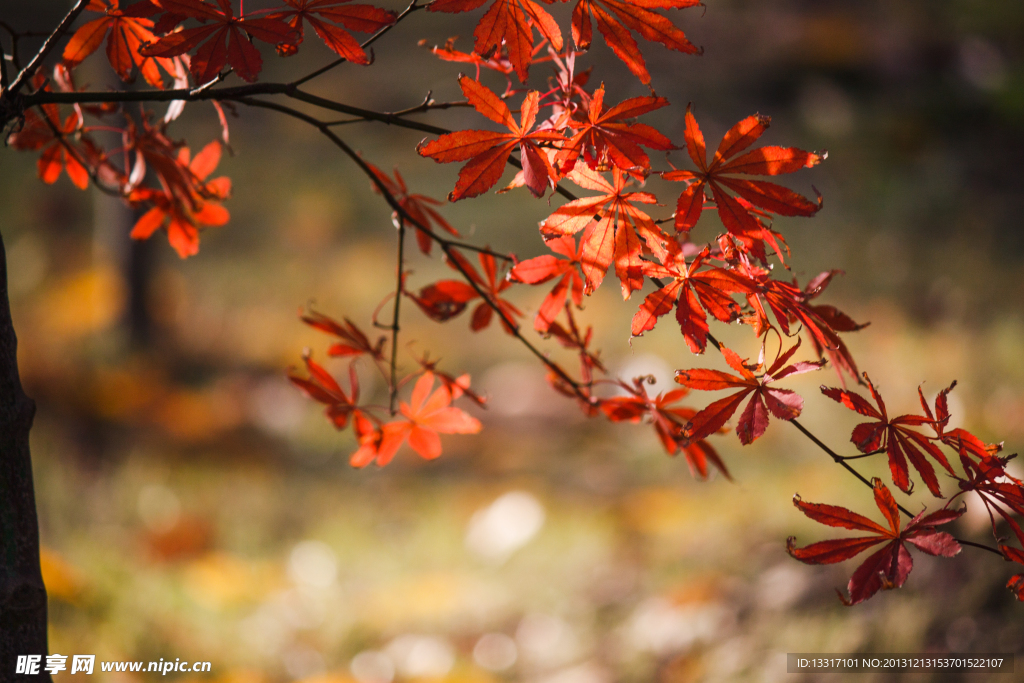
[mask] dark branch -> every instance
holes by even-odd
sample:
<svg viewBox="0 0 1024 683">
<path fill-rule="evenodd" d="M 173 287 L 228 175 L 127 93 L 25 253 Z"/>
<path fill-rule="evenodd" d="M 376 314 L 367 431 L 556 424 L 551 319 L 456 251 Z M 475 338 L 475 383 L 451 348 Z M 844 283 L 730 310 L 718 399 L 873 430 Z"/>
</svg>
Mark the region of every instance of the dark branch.
<svg viewBox="0 0 1024 683">
<path fill-rule="evenodd" d="M 86 8 L 89 0 L 77 0 L 75 6 L 71 9 L 58 26 L 46 39 L 40 49 L 33 57 L 25 68 L 20 72 L 11 85 L 10 91 L 15 94 L 24 86 L 35 70 L 46 58 L 66 32 L 68 28 Z"/>
</svg>

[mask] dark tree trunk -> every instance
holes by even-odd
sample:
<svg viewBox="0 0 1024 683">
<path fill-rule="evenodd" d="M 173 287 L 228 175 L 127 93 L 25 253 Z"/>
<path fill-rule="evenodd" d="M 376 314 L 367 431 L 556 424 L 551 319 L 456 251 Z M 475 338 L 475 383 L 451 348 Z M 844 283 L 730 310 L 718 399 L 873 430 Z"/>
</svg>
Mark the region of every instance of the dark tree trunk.
<svg viewBox="0 0 1024 683">
<path fill-rule="evenodd" d="M 41 574 L 38 525 L 29 444 L 29 433 L 35 413 L 35 403 L 23 392 L 18 371 L 16 350 L 17 345 L 8 298 L 6 252 L 0 235 L 0 554 L 0 681 L 21 680 L 49 681 L 51 677 L 42 670 L 48 653 L 47 632 L 47 597 Z M 42 655 L 39 674 L 31 677 L 15 675 L 18 655 Z"/>
</svg>

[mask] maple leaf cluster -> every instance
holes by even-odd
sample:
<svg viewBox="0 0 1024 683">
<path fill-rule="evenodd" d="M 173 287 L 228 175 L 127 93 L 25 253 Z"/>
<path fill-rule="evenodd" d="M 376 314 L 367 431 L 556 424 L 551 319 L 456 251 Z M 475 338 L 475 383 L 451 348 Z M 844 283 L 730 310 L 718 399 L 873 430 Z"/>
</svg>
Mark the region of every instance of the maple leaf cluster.
<svg viewBox="0 0 1024 683">
<path fill-rule="evenodd" d="M 1024 546 L 1024 531 L 1015 517 L 1024 515 L 1024 484 L 1006 471 L 1006 464 L 1015 456 L 999 457 L 1002 444 L 988 444 L 963 428 L 949 429 L 948 395 L 956 383 L 938 393 L 933 410 L 919 388 L 921 415 L 908 414 L 890 417 L 880 394 L 865 372 L 864 379 L 873 402 L 850 390 L 821 386 L 822 393 L 870 420 L 854 427 L 850 441 L 864 455 L 887 454 L 893 482 L 905 493 L 912 492 L 911 465 L 934 497 L 944 498 L 931 459 L 938 463 L 957 484 L 958 492 L 947 498 L 943 507 L 932 513 L 919 512 L 901 531 L 899 509 L 887 487 L 877 479 L 873 480 L 876 502 L 891 528 L 885 530 L 869 520 L 844 508 L 804 503 L 797 497 L 794 504 L 810 518 L 830 526 L 874 532 L 875 536 L 825 541 L 797 549 L 790 538 L 789 551 L 794 558 L 810 564 L 829 564 L 848 559 L 887 539 L 886 547 L 867 558 L 854 573 L 848 585 L 849 598 L 841 596 L 846 604 L 854 604 L 869 598 L 879 590 L 902 586 L 913 564 L 904 544 L 908 542 L 928 554 L 952 557 L 960 552 L 960 543 L 946 532 L 936 532 L 933 527 L 953 522 L 965 511 L 951 509 L 956 500 L 973 492 L 988 513 L 999 550 L 1006 560 L 1024 565 L 1024 551 L 1007 544 L 996 520 L 1004 521 L 1020 545 Z M 1013 576 L 1006 586 L 1024 601 L 1024 573 Z M 962 472 L 955 470 L 941 449 L 946 446 L 959 456 Z"/>
<path fill-rule="evenodd" d="M 417 153 L 438 163 L 462 163 L 447 201 L 469 200 L 495 188 L 511 166 L 517 169 L 502 193 L 525 187 L 534 198 L 564 197 L 536 226 L 547 253 L 526 259 L 458 241 L 463 236 L 442 214 L 442 201 L 411 190 L 397 168 L 391 176 L 347 147 L 325 121 L 269 101 L 252 99 L 253 90 L 221 88 L 210 101 L 221 125 L 221 137 L 194 153 L 168 131 L 190 99 L 233 75 L 254 84 L 264 67 L 260 44 L 286 58 L 301 49 L 308 27 L 337 57 L 334 63 L 274 92 L 295 96 L 299 85 L 343 62 L 366 66 L 373 61 L 368 45 L 420 5 L 414 3 L 401 13 L 347 0 L 281 0 L 281 6 L 247 12 L 229 0 L 90 0 L 87 18 L 69 37 L 51 77 L 31 75 L 34 93 L 81 93 L 72 71 L 105 43 L 107 62 L 124 82 L 141 77 L 169 104 L 163 116 L 91 97 L 62 109 L 51 101 L 25 110 L 8 142 L 15 148 L 39 153 L 38 177 L 51 184 L 64 174 L 80 189 L 92 184 L 121 197 L 140 213 L 130 236 L 143 240 L 162 230 L 181 258 L 198 253 L 201 230 L 227 224 L 231 180 L 212 176 L 229 144 L 228 119 L 235 103 L 273 108 L 311 123 L 353 158 L 391 208 L 400 239 L 391 338 L 372 340 L 352 322 L 307 312 L 302 321 L 334 338 L 326 355 L 348 361 L 347 388 L 307 353 L 304 373 L 290 372 L 290 381 L 321 405 L 337 429 L 351 428 L 358 445 L 349 462 L 356 467 L 390 462 L 405 443 L 426 460 L 442 454 L 441 434 L 475 434 L 482 423 L 452 403 L 461 397 L 482 406 L 466 375 L 450 376 L 422 357 L 415 372 L 400 377 L 395 353 L 401 301 L 410 301 L 431 320 L 444 323 L 467 312 L 473 333 L 496 326 L 528 347 L 547 368 L 549 383 L 592 417 L 649 425 L 667 454 L 683 455 L 694 477 L 732 476 L 710 440 L 727 434 L 732 419 L 741 445 L 764 436 L 772 419 L 799 424 L 805 398 L 778 383 L 832 365 L 841 387 L 821 387 L 822 394 L 867 418 L 850 436 L 860 455 L 843 457 L 812 437 L 834 460 L 855 472 L 846 459 L 886 455 L 893 484 L 904 494 L 913 493 L 915 477 L 945 506 L 936 511 L 909 517 L 880 479 L 870 483 L 887 526 L 844 508 L 795 500 L 799 510 L 825 525 L 868 532 L 868 536 L 788 547 L 794 558 L 814 565 L 841 562 L 885 542 L 853 572 L 844 601 L 852 605 L 905 582 L 913 566 L 907 543 L 929 554 L 952 557 L 962 544 L 934 527 L 952 523 L 963 513 L 950 507 L 958 498 L 976 498 L 989 514 L 1000 555 L 1024 565 L 1024 484 L 1006 471 L 1010 456 L 963 428 L 949 428 L 948 387 L 930 405 L 919 390 L 921 413 L 891 417 L 877 388 L 859 368 L 843 336 L 865 327 L 838 308 L 818 301 L 839 271 L 825 271 L 801 285 L 788 268 L 789 249 L 775 219 L 815 216 L 823 202 L 777 183 L 777 178 L 820 165 L 828 153 L 757 143 L 770 130 L 770 117 L 753 113 L 729 128 L 711 154 L 692 107 L 687 105 L 681 131 L 665 131 L 638 120 L 671 104 L 654 92 L 615 103 L 603 83 L 592 85 L 590 69 L 577 70 L 577 60 L 592 44 L 595 26 L 613 52 L 644 85 L 652 81 L 635 35 L 681 53 L 700 53 L 664 12 L 699 5 L 698 0 L 575 0 L 567 35 L 544 7 L 554 0 L 491 0 L 475 28 L 472 52 L 457 50 L 454 38 L 430 51 L 442 61 L 469 66 L 457 82 L 464 100 L 437 104 L 429 96 L 420 107 L 375 118 L 399 124 L 407 114 L 467 105 L 488 121 L 479 128 L 452 131 L 403 123 L 438 134 L 419 143 Z M 714 347 L 731 370 L 697 367 L 676 370 L 676 389 L 649 394 L 649 379 L 609 377 L 589 327 L 576 318 L 612 270 L 623 299 L 641 298 L 630 323 L 630 339 L 652 332 L 672 312 L 684 347 L 697 357 Z M 421 254 L 430 257 L 436 244 L 455 276 L 413 286 L 400 241 L 412 230 Z M 546 290 L 533 318 L 533 331 L 558 343 L 577 365 L 572 370 L 528 341 L 520 322 L 527 307 L 513 298 L 522 285 Z M 748 326 L 760 353 L 754 362 L 716 340 L 712 323 Z M 374 405 L 362 397 L 355 363 L 370 363 L 381 371 L 388 389 L 390 406 Z M 424 6 L 428 12 L 459 13 L 481 9 L 488 0 L 435 0 Z M 527 85 L 531 68 L 541 63 L 553 70 L 542 88 Z M 107 151 L 97 141 L 99 131 L 120 134 L 121 146 Z M 715 390 L 730 392 L 700 408 L 688 402 Z M 485 71 L 505 79 L 500 91 L 483 84 Z M 1024 601 L 1024 572 L 1007 585 Z M 939 475 L 957 483 L 955 494 L 945 497 Z M 662 204 L 656 188 L 676 188 Z M 1021 549 L 1001 533 L 1004 523 Z M 362 44 L 352 33 L 371 35 Z"/>
<path fill-rule="evenodd" d="M 184 89 L 210 85 L 232 72 L 247 82 L 256 82 L 264 64 L 255 40 L 274 46 L 282 56 L 294 54 L 303 40 L 305 22 L 340 57 L 357 64 L 368 64 L 370 58 L 351 32 L 372 33 L 395 23 L 395 12 L 341 0 L 286 0 L 280 9 L 237 16 L 229 0 L 142 0 L 131 4 L 117 0 L 90 0 L 85 10 L 102 15 L 84 22 L 68 39 L 52 78 L 35 73 L 32 84 L 37 91 L 77 92 L 71 71 L 106 43 L 106 57 L 117 76 L 129 83 L 140 74 L 150 87 Z M 62 117 L 58 106 L 50 103 L 25 112 L 19 128 L 8 140 L 17 149 L 41 152 L 37 171 L 44 182 L 54 183 L 64 170 L 75 185 L 84 190 L 91 180 L 109 193 L 118 194 L 142 214 L 130 235 L 136 239 L 146 239 L 162 228 L 170 244 L 182 259 L 198 252 L 200 231 L 228 223 L 229 213 L 221 204 L 230 194 L 230 180 L 225 177 L 208 180 L 228 142 L 226 106 L 213 100 L 223 131 L 223 143 L 211 142 L 193 157 L 187 145 L 169 136 L 167 125 L 181 114 L 185 101 L 173 101 L 162 119 L 147 110 L 138 115 L 111 102 L 100 106 L 74 104 L 69 115 Z M 103 150 L 94 133 L 99 130 L 120 134 L 125 143 L 116 150 Z M 99 126 L 85 125 L 85 113 L 101 118 Z"/>
<path fill-rule="evenodd" d="M 787 549 L 794 558 L 809 564 L 832 564 L 849 559 L 882 543 L 886 545 L 868 557 L 855 571 L 848 584 L 849 597 L 839 594 L 845 605 L 853 605 L 868 599 L 880 590 L 898 588 L 904 584 L 913 567 L 913 560 L 905 544 L 910 544 L 930 555 L 952 557 L 961 552 L 961 546 L 949 533 L 938 531 L 934 527 L 951 523 L 963 514 L 963 510 L 942 509 L 929 514 L 922 512 L 904 526 L 901 522 L 900 511 L 889 489 L 877 478 L 872 481 L 876 504 L 886 521 L 888 529 L 868 518 L 842 507 L 804 502 L 799 496 L 794 496 L 794 505 L 810 518 L 829 526 L 868 532 L 871 535 L 817 542 L 803 548 L 797 548 L 792 537 L 787 544 Z"/>
<path fill-rule="evenodd" d="M 75 91 L 69 72 L 103 46 L 112 70 L 126 83 L 140 75 L 152 88 L 206 88 L 232 73 L 249 83 L 257 81 L 264 65 L 258 43 L 272 45 L 281 56 L 295 55 L 303 41 L 307 24 L 328 48 L 349 63 L 367 65 L 372 58 L 352 33 L 376 34 L 396 23 L 396 12 L 346 0 L 283 0 L 281 7 L 236 13 L 231 0 L 89 0 L 85 10 L 101 15 L 83 22 L 66 42 L 59 67 L 66 73 L 53 79 L 65 91 Z M 188 176 L 190 153 L 166 136 L 166 125 L 180 114 L 185 102 L 177 100 L 159 125 L 152 114 L 143 113 L 139 121 L 117 106 L 89 107 L 75 105 L 73 113 L 62 118 L 56 105 L 25 113 L 22 132 L 10 138 L 17 149 L 40 151 L 39 176 L 51 184 L 66 170 L 73 183 L 84 190 L 90 178 L 118 194 L 148 217 L 132 233 L 141 240 L 164 228 L 174 249 L 184 258 L 197 253 L 200 230 L 225 224 L 229 214 L 218 205 L 227 195 L 193 176 L 188 189 L 168 176 Z M 540 5 L 530 0 L 495 0 L 478 25 L 473 53 L 456 51 L 451 43 L 433 51 L 443 59 L 468 63 L 489 68 L 526 80 L 530 64 L 560 58 L 565 47 L 559 25 Z M 530 131 L 537 112 L 526 105 L 518 125 L 506 111 L 488 101 L 485 114 L 511 130 L 506 134 L 478 131 L 473 145 L 452 149 L 436 143 L 433 149 L 439 160 L 472 160 L 463 173 L 467 178 L 453 193 L 454 198 L 474 196 L 493 185 L 512 149 L 519 150 L 528 188 L 540 195 L 556 170 L 540 148 L 562 138 L 553 130 Z M 593 19 L 612 49 L 645 84 L 651 80 L 632 32 L 681 52 L 699 52 L 658 9 L 677 9 L 699 4 L 694 0 L 681 0 L 653 5 L 639 0 L 579 0 L 573 10 L 572 35 L 577 52 L 590 48 Z M 596 97 L 596 110 L 564 152 L 570 157 L 592 142 L 601 150 L 607 140 L 616 140 L 611 153 L 643 160 L 632 134 L 617 120 L 643 111 L 615 109 L 595 120 L 601 97 Z M 89 134 L 95 127 L 84 126 L 83 109 L 98 115 L 119 114 L 128 120 L 121 130 L 130 139 L 117 153 L 104 151 Z M 177 167 L 144 184 L 146 167 L 131 163 L 139 149 L 133 134 L 138 131 L 153 139 L 162 135 L 163 150 L 148 150 L 168 158 L 179 156 Z M 456 13 L 474 10 L 484 4 L 477 0 L 436 0 L 427 6 L 428 11 Z M 668 140 L 646 141 L 659 149 L 668 149 Z M 214 101 L 226 135 L 226 118 L 222 107 Z M 475 101 L 494 97 L 479 87 Z M 35 87 L 50 89 L 45 79 Z M 103 130 L 117 127 L 104 120 Z M 564 167 L 568 156 L 555 162 Z M 552 56 L 542 54 L 546 45 Z"/>
<path fill-rule="evenodd" d="M 550 253 L 515 263 L 508 279 L 530 285 L 555 283 L 538 307 L 533 327 L 580 354 L 580 382 L 567 381 L 564 371 L 548 373 L 554 388 L 578 400 L 588 415 L 652 424 L 667 453 L 684 453 L 693 474 L 705 479 L 711 465 L 728 477 L 724 463 L 707 441 L 738 413 L 735 431 L 743 445 L 764 435 L 771 417 L 791 422 L 801 415 L 804 398 L 774 383 L 833 364 L 844 386 L 822 388 L 822 393 L 872 420 L 855 427 L 851 440 L 863 456 L 887 454 L 892 482 L 904 493 L 912 493 L 911 467 L 934 496 L 946 500 L 946 507 L 901 525 L 898 508 L 884 483 L 874 480 L 876 500 L 888 519 L 889 530 L 847 510 L 799 503 L 797 507 L 819 522 L 874 532 L 877 536 L 789 548 L 794 558 L 810 563 L 839 562 L 887 540 L 888 544 L 856 569 L 843 602 L 857 604 L 882 589 L 902 586 L 912 566 L 905 542 L 931 554 L 952 557 L 961 549 L 954 537 L 933 527 L 955 521 L 962 513 L 948 507 L 960 496 L 975 492 L 990 514 L 999 550 L 1007 560 L 1024 564 L 1024 551 L 1006 544 L 995 523 L 1002 519 L 1023 546 L 1024 536 L 1017 518 L 1024 514 L 1024 485 L 1007 473 L 997 447 L 962 429 L 948 429 L 947 389 L 939 395 L 933 412 L 921 394 L 922 415 L 889 416 L 875 385 L 859 369 L 841 335 L 865 327 L 832 305 L 815 302 L 839 271 L 825 271 L 805 284 L 775 277 L 768 259 L 772 253 L 785 268 L 786 242 L 773 226 L 774 216 L 813 216 L 823 205 L 774 182 L 752 178 L 792 173 L 818 164 L 827 156 L 790 147 L 752 145 L 766 132 L 771 120 L 761 115 L 748 116 L 727 131 L 709 162 L 704 137 L 689 106 L 685 115 L 684 147 L 696 170 L 654 171 L 646 149 L 677 150 L 668 137 L 634 119 L 668 104 L 657 96 L 633 98 L 606 110 L 604 85 L 591 91 L 572 74 L 570 57 L 552 60 L 560 70 L 548 93 L 527 92 L 517 123 L 507 103 L 515 94 L 510 88 L 500 98 L 464 75 L 459 80 L 469 105 L 511 132 L 459 131 L 420 144 L 419 153 L 440 162 L 466 161 L 449 201 L 476 196 L 496 185 L 513 150 L 519 149 L 521 170 L 507 189 L 525 186 L 537 197 L 566 180 L 597 195 L 571 199 L 538 224 Z M 644 381 L 594 380 L 594 357 L 572 317 L 572 309 L 597 290 L 613 268 L 625 300 L 651 282 L 654 286 L 632 319 L 631 334 L 637 337 L 655 328 L 659 319 L 674 310 L 684 342 L 695 355 L 704 353 L 710 340 L 736 374 L 701 367 L 677 370 L 676 381 L 687 388 L 648 397 Z M 710 336 L 709 320 L 749 325 L 761 342 L 761 359 L 751 364 Z M 686 184 L 676 202 L 671 235 L 641 205 L 658 206 L 657 196 L 635 186 L 656 177 Z M 694 241 L 694 231 L 707 209 L 713 209 L 726 232 L 702 244 Z M 733 392 L 700 409 L 679 405 L 689 390 Z M 959 484 L 960 493 L 945 499 L 933 463 Z M 783 342 L 774 362 L 765 361 L 769 333 Z M 874 404 L 844 385 L 847 377 L 868 388 Z M 603 381 L 612 383 L 623 395 L 603 398 L 595 391 Z M 1007 585 L 1024 600 L 1024 576 L 1014 576 Z M 807 338 L 813 359 L 794 360 L 803 338 Z M 957 471 L 943 452 L 944 446 L 960 456 L 961 471 Z M 550 117 L 540 121 L 538 106 L 550 106 Z"/>
<path fill-rule="evenodd" d="M 429 460 L 439 457 L 443 451 L 439 434 L 472 434 L 481 431 L 481 422 L 450 403 L 465 395 L 482 407 L 484 400 L 470 390 L 470 379 L 467 374 L 456 378 L 436 370 L 436 364 L 423 359 L 419 371 L 400 380 L 394 390 L 414 381 L 409 402 L 401 402 L 397 413 L 382 418 L 385 408 L 362 402 L 355 361 L 365 357 L 382 369 L 386 340 L 382 335 L 375 343 L 351 321 L 339 322 L 327 316 L 314 312 L 301 317 L 307 324 L 338 339 L 327 350 L 327 356 L 349 359 L 347 392 L 330 373 L 307 354 L 304 359 L 308 377 L 304 377 L 293 371 L 289 373 L 289 380 L 314 400 L 325 406 L 325 415 L 340 431 L 351 425 L 359 447 L 350 457 L 352 467 L 363 467 L 372 463 L 383 466 L 389 463 L 406 442 L 420 457 Z M 390 381 L 388 374 L 382 370 L 386 381 Z"/>
</svg>

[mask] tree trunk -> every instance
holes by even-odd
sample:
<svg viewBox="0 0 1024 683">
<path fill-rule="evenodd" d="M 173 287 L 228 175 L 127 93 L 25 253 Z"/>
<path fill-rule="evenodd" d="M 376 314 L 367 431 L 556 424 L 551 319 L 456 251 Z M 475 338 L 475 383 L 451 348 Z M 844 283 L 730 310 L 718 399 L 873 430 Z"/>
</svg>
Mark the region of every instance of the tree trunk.
<svg viewBox="0 0 1024 683">
<path fill-rule="evenodd" d="M 18 371 L 16 350 L 17 341 L 11 316 L 7 286 L 7 263 L 3 241 L 0 235 L 0 554 L 0 681 L 17 680 L 49 681 L 51 677 L 42 670 L 48 653 L 47 632 L 47 597 L 41 574 L 39 538 L 29 444 L 29 433 L 35 413 L 35 403 L 23 392 Z M 17 657 L 21 655 L 42 655 L 36 677 L 16 676 Z"/>
</svg>

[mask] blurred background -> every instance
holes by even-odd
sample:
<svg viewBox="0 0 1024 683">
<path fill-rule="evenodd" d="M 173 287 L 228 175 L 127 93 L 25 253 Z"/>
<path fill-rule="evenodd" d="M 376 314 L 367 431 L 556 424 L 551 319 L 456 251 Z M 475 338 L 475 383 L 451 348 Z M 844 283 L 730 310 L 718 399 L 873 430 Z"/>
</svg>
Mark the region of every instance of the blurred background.
<svg viewBox="0 0 1024 683">
<path fill-rule="evenodd" d="M 448 373 L 468 372 L 489 399 L 481 435 L 446 437 L 444 457 L 426 464 L 407 448 L 385 469 L 351 470 L 346 459 L 356 446 L 284 379 L 307 347 L 324 360 L 327 339 L 298 322 L 297 311 L 308 305 L 368 328 L 372 312 L 393 287 L 395 232 L 387 209 L 358 170 L 310 128 L 268 112 L 243 110 L 231 122 L 231 148 L 216 171 L 234 182 L 229 226 L 204 232 L 199 256 L 182 262 L 160 236 L 134 245 L 126 238 L 134 218 L 100 193 L 37 180 L 34 155 L 0 151 L 0 230 L 6 243 L 22 380 L 39 405 L 32 441 L 47 586 L 51 597 L 51 651 L 114 660 L 210 660 L 214 671 L 193 680 L 229 683 L 388 683 L 392 681 L 576 683 L 784 680 L 787 652 L 1021 652 L 1022 608 L 1003 587 L 1013 568 L 976 550 L 952 561 L 920 555 L 906 587 L 848 609 L 836 599 L 857 563 L 811 568 L 787 558 L 784 539 L 795 534 L 801 544 L 839 535 L 803 517 L 790 503 L 793 493 L 877 517 L 870 494 L 789 425 L 774 424 L 759 442 L 742 450 L 734 436 L 715 440 L 736 481 L 694 482 L 683 460 L 666 457 L 649 427 L 588 421 L 547 386 L 542 369 L 495 326 L 473 335 L 464 316 L 441 327 L 406 306 L 400 358 L 407 370 L 428 350 Z M 827 163 L 786 180 L 801 192 L 822 191 L 826 207 L 814 218 L 777 221 L 793 249 L 793 273 L 803 282 L 827 268 L 845 269 L 823 298 L 871 327 L 845 337 L 859 363 L 880 385 L 891 411 L 915 410 L 918 384 L 931 397 L 954 380 L 953 421 L 1015 452 L 1024 438 L 1024 231 L 1019 221 L 1024 204 L 1024 4 L 993 0 L 809 1 L 719 1 L 670 15 L 706 53 L 694 58 L 643 43 L 655 90 L 674 105 L 643 119 L 681 144 L 685 105 L 691 101 L 710 145 L 738 119 L 758 111 L 774 118 L 762 142 L 830 151 Z M 308 85 L 312 92 L 376 110 L 397 110 L 420 103 L 429 90 L 437 100 L 458 99 L 458 65 L 438 61 L 416 41 L 470 48 L 479 11 L 467 15 L 416 14 L 376 44 L 374 66 L 342 66 Z M 720 358 L 692 358 L 670 321 L 629 345 L 627 325 L 639 301 L 623 304 L 613 284 L 588 301 L 580 321 L 593 326 L 604 363 L 622 377 L 653 373 L 665 390 L 675 367 L 720 366 Z M 529 257 L 544 251 L 535 226 L 552 208 L 520 191 L 443 206 L 442 213 L 472 241 Z M 455 183 L 457 165 L 439 166 L 416 155 L 417 132 L 361 123 L 338 131 L 381 169 L 400 168 L 412 190 L 443 198 Z M 844 454 L 855 417 L 816 392 L 836 377 L 827 370 L 791 382 L 807 399 L 803 423 Z M 648 93 L 600 41 L 579 63 L 607 85 L 609 103 Z M 67 1 L 4 2 L 0 18 L 20 30 L 49 30 L 67 9 Z M 299 55 L 285 61 L 266 53 L 265 80 L 289 80 L 331 59 L 310 33 Z M 170 130 L 197 150 L 220 134 L 213 107 L 195 103 Z M 412 287 L 451 275 L 443 263 L 413 255 Z M 987 517 L 973 504 L 955 533 L 990 543 Z M 453 109 L 420 117 L 449 128 L 480 127 L 477 113 Z M 114 87 L 100 51 L 78 69 L 79 82 Z M 748 329 L 714 331 L 745 355 L 756 355 Z M 544 290 L 511 293 L 531 320 Z M 659 194 L 669 215 L 679 189 L 652 179 L 647 188 Z M 385 395 L 372 367 L 359 368 L 368 395 Z M 887 476 L 883 460 L 858 465 L 867 476 Z M 917 674 L 914 681 L 967 680 L 959 675 Z M 914 510 L 931 503 L 921 490 L 903 503 Z M 535 65 L 530 84 L 541 87 L 550 69 Z M 568 36 L 568 6 L 551 8 Z"/>
</svg>

